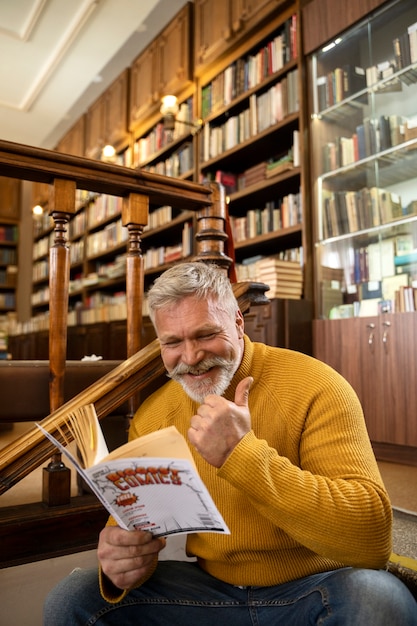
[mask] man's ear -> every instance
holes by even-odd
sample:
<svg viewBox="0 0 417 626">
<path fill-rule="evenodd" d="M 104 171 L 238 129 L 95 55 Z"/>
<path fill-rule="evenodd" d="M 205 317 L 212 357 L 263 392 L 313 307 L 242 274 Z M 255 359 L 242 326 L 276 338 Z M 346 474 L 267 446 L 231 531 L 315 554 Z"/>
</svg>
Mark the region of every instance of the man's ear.
<svg viewBox="0 0 417 626">
<path fill-rule="evenodd" d="M 244 318 L 242 313 L 239 308 L 236 313 L 236 324 L 239 338 L 242 338 L 244 333 Z"/>
</svg>

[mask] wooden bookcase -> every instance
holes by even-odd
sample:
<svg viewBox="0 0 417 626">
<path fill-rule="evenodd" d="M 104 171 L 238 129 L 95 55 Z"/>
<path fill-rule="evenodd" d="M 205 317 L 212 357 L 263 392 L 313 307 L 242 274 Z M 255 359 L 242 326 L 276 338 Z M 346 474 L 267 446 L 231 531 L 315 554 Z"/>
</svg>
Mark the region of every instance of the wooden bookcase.
<svg viewBox="0 0 417 626">
<path fill-rule="evenodd" d="M 204 125 L 200 138 L 199 155 L 199 180 L 217 180 L 225 185 L 229 203 L 228 207 L 234 234 L 236 260 L 239 265 L 251 258 L 279 254 L 284 258 L 299 261 L 303 271 L 309 245 L 307 232 L 308 210 L 305 194 L 305 169 L 302 162 L 304 126 L 302 93 L 301 42 L 299 30 L 299 15 L 294 4 L 265 22 L 258 23 L 256 31 L 238 40 L 237 44 L 213 66 L 202 72 L 199 81 L 200 110 Z M 309 293 L 309 282 L 305 280 L 305 294 Z M 269 3 L 263 3 L 262 7 L 265 11 Z M 207 8 L 203 2 L 201 8 Z"/>
<path fill-rule="evenodd" d="M 305 187 L 307 168 L 304 139 L 305 135 L 301 33 L 299 23 L 298 3 L 266 0 L 256 4 L 232 0 L 220 3 L 216 0 L 205 0 L 187 4 L 123 73 L 96 101 L 59 143 L 58 149 L 75 154 L 84 138 L 84 155 L 100 159 L 103 145 L 110 141 L 117 149 L 117 163 L 197 181 L 216 179 L 224 183 L 222 173 L 228 173 L 240 178 L 250 170 L 263 169 L 262 176 L 229 194 L 229 212 L 232 222 L 247 217 L 248 213 L 278 210 L 291 198 L 294 217 L 285 217 L 254 236 L 234 239 L 237 264 L 251 256 L 278 254 L 297 254 L 303 269 L 306 310 L 311 308 L 311 276 L 308 203 Z M 100 205 L 111 205 L 112 199 L 89 198 L 83 200 L 69 226 L 71 258 L 70 324 L 98 323 L 104 310 L 114 298 L 117 318 L 125 317 L 123 306 L 124 272 L 117 269 L 122 267 L 125 244 L 120 226 L 120 207 L 98 219 L 90 218 Z M 145 259 L 145 280 L 148 284 L 171 263 L 193 255 L 194 215 L 184 211 L 171 211 L 169 207 L 150 207 L 150 223 L 143 232 L 142 248 Z M 264 56 L 279 39 L 282 44 L 282 50 L 275 63 L 254 82 L 214 110 L 207 110 L 205 94 L 236 66 L 242 67 L 251 56 Z M 46 217 L 35 236 L 33 308 L 36 328 L 42 329 L 47 322 L 48 298 L 48 252 L 51 233 L 50 218 Z M 233 145 L 207 156 L 207 139 L 230 119 L 250 109 L 256 112 L 257 127 Z M 164 132 L 160 110 L 161 97 L 169 93 L 177 96 L 180 110 L 174 132 Z M 283 111 L 262 126 L 265 117 L 262 103 L 271 98 L 274 89 L 284 91 Z M 266 176 L 267 162 L 296 151 L 298 156 L 291 166 Z M 37 193 L 47 213 L 47 190 L 38 188 Z M 190 126 L 197 119 L 202 119 L 202 128 L 195 129 Z"/>
</svg>

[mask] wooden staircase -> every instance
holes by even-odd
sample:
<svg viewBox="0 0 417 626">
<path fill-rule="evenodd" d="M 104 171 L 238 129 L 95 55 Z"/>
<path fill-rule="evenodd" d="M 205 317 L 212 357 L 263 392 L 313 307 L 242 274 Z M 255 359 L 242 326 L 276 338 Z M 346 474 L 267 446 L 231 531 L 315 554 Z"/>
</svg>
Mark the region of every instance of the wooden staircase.
<svg viewBox="0 0 417 626">
<path fill-rule="evenodd" d="M 220 188 L 213 183 L 207 186 L 82 158 L 16 144 L 0 141 L 0 164 L 2 175 L 29 181 L 47 183 L 51 186 L 51 215 L 54 221 L 54 244 L 50 250 L 50 279 L 49 378 L 49 414 L 42 421 L 43 426 L 60 437 L 54 425 L 68 412 L 88 403 L 94 403 L 100 420 L 128 402 L 128 416 L 132 416 L 139 403 L 139 394 L 144 398 L 164 373 L 157 339 L 142 348 L 140 341 L 142 321 L 143 271 L 141 236 L 147 222 L 149 208 L 170 204 L 175 208 L 195 211 L 198 226 L 196 235 L 198 259 L 217 264 L 230 274 L 234 262 L 227 249 L 226 208 Z M 127 359 L 64 403 L 64 385 L 67 367 L 66 354 L 69 268 L 69 247 L 66 235 L 68 223 L 75 210 L 76 188 L 99 193 L 123 196 L 122 222 L 129 232 L 126 271 L 127 325 Z M 0 451 L 0 494 L 4 493 L 39 466 L 51 460 L 44 472 L 42 502 L 4 508 L 0 508 L 0 564 L 6 567 L 89 549 L 96 546 L 99 532 L 107 519 L 107 513 L 93 495 L 82 493 L 76 497 L 70 498 L 69 471 L 63 464 L 60 456 L 46 438 L 35 427 Z M 244 314 L 252 304 L 265 304 L 266 285 L 253 283 L 234 283 L 234 291 Z M 24 380 L 16 379 L 16 386 L 10 396 L 24 388 Z M 7 419 L 8 409 L 4 403 L 0 413 Z M 10 410 L 14 422 L 20 417 Z M 16 377 L 20 369 L 15 366 Z"/>
</svg>

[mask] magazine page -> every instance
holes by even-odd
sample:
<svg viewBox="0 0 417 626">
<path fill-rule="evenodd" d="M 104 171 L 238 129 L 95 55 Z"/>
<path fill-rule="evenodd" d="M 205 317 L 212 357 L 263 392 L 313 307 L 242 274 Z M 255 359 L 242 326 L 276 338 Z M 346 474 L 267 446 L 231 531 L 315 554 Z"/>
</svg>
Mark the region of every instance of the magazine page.
<svg viewBox="0 0 417 626">
<path fill-rule="evenodd" d="M 215 532 L 229 534 L 229 530 L 214 503 L 207 489 L 192 464 L 185 459 L 145 457 L 132 459 L 116 459 L 85 470 L 95 491 L 99 491 L 103 499 L 110 503 L 115 516 L 123 521 L 123 527 L 127 529 L 141 529 L 150 531 L 154 536 L 163 536 L 195 532 Z"/>
<path fill-rule="evenodd" d="M 187 459 L 178 459 L 170 457 L 146 457 L 113 459 L 85 469 L 74 455 L 39 424 L 36 425 L 44 434 L 71 462 L 119 526 L 127 530 L 138 529 L 148 530 L 157 537 L 173 534 L 182 534 L 196 532 L 213 532 L 231 534 L 227 526 L 199 475 L 193 462 Z"/>
</svg>

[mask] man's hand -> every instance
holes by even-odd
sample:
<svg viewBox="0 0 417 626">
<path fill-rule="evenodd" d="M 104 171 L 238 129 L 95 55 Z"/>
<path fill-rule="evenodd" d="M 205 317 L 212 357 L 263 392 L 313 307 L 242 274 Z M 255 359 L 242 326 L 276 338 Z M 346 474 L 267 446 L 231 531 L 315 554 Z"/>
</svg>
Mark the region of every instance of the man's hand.
<svg viewBox="0 0 417 626">
<path fill-rule="evenodd" d="M 98 547 L 98 556 L 103 572 L 115 586 L 121 589 L 127 589 L 136 585 L 142 578 L 147 576 L 153 566 L 158 554 L 166 545 L 166 540 L 162 538 L 153 538 L 151 533 L 143 531 L 127 531 L 117 526 L 107 526 L 100 532 Z"/>
<path fill-rule="evenodd" d="M 217 468 L 221 467 L 240 440 L 251 430 L 251 418 L 248 406 L 249 391 L 253 381 L 252 377 L 247 377 L 239 383 L 236 389 L 234 402 L 229 401 L 222 397 L 214 395 L 208 395 L 200 406 L 197 413 L 191 419 L 188 435 L 190 442 L 207 462 Z"/>
</svg>

